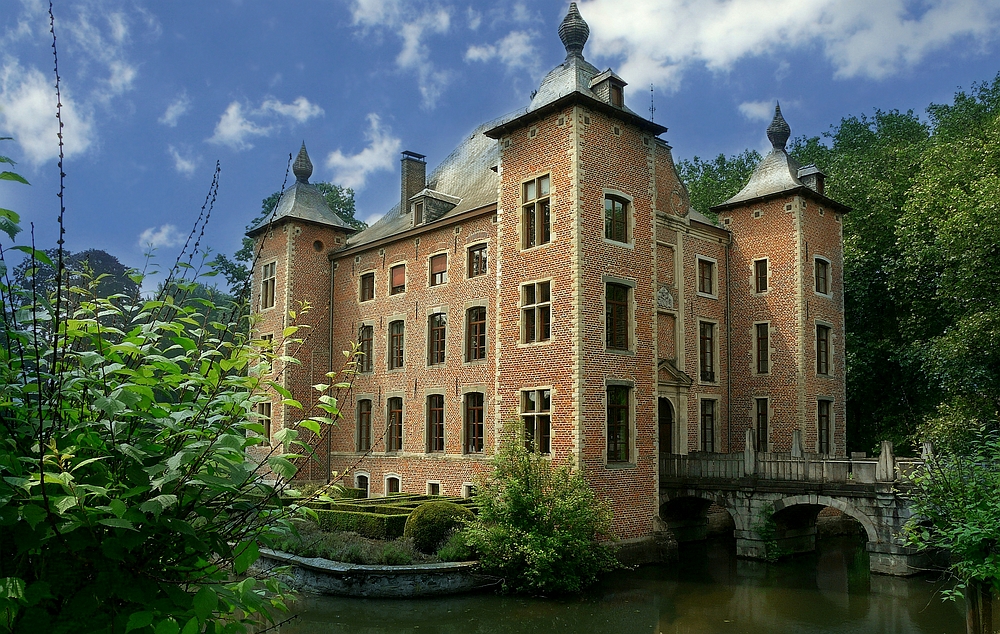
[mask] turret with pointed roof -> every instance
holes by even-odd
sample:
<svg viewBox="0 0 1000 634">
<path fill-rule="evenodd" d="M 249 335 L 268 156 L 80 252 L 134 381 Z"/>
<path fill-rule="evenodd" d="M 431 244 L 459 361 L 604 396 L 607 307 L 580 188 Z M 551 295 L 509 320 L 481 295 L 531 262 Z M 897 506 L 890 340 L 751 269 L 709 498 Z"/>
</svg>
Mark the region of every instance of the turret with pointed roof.
<svg viewBox="0 0 1000 634">
<path fill-rule="evenodd" d="M 308 183 L 313 171 L 313 165 L 308 155 L 304 141 L 292 167 L 296 182 L 282 193 L 272 217 L 263 219 L 260 223 L 247 232 L 247 236 L 253 236 L 270 224 L 278 222 L 285 218 L 296 219 L 340 229 L 349 234 L 354 234 L 357 230 L 349 224 L 329 207 L 322 193 L 313 185 Z"/>
</svg>

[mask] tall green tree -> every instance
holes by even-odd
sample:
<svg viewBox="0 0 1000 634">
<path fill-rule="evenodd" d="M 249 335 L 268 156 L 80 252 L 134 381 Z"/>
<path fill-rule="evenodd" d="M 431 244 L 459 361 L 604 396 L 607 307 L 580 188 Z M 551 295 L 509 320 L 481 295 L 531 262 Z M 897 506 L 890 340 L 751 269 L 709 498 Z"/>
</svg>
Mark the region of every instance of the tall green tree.
<svg viewBox="0 0 1000 634">
<path fill-rule="evenodd" d="M 85 276 L 96 280 L 97 292 L 103 296 L 122 295 L 129 298 L 137 297 L 140 289 L 135 280 L 135 271 L 122 264 L 116 256 L 99 249 L 90 249 L 78 252 L 63 251 L 64 265 L 67 271 L 69 287 L 82 282 Z M 34 284 L 35 293 L 47 295 L 55 291 L 55 267 L 41 260 L 25 257 L 13 270 L 14 283 L 27 294 Z M 58 254 L 58 249 L 49 249 L 44 251 L 48 260 L 55 261 Z"/>
<path fill-rule="evenodd" d="M 213 263 L 214 268 L 225 277 L 231 294 L 238 297 L 250 276 L 250 269 L 254 256 L 254 240 L 244 235 L 241 248 L 231 257 L 219 253 Z M 359 230 L 367 229 L 367 224 L 356 218 L 355 194 L 353 189 L 320 181 L 313 184 L 323 195 L 329 207 L 351 226 Z M 260 213 L 246 227 L 247 232 L 270 217 L 274 211 L 282 192 L 276 192 L 263 199 Z"/>
<path fill-rule="evenodd" d="M 711 160 L 704 160 L 697 156 L 690 160 L 682 160 L 677 165 L 679 174 L 687 187 L 692 207 L 699 212 L 710 217 L 716 216 L 708 209 L 726 200 L 739 192 L 749 179 L 755 167 L 761 160 L 761 155 L 754 150 L 746 150 L 742 153 L 729 157 L 722 154 Z"/>
</svg>

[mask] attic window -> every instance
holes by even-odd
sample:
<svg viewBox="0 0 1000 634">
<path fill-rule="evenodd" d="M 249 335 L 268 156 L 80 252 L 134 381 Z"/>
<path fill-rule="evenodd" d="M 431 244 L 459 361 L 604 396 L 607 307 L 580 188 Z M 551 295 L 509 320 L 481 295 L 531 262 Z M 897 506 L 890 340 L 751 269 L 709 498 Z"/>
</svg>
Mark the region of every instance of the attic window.
<svg viewBox="0 0 1000 634">
<path fill-rule="evenodd" d="M 420 225 L 423 221 L 423 207 L 424 205 L 422 201 L 419 201 L 414 203 L 413 209 L 414 213 L 414 225 Z"/>
<path fill-rule="evenodd" d="M 610 84 L 610 103 L 614 106 L 619 107 L 623 107 L 623 87 L 615 84 Z"/>
<path fill-rule="evenodd" d="M 538 133 L 538 128 L 536 127 L 532 127 L 529 131 L 529 138 L 534 138 Z"/>
<path fill-rule="evenodd" d="M 613 126 L 613 134 L 616 136 L 620 136 L 620 130 L 619 126 Z"/>
</svg>

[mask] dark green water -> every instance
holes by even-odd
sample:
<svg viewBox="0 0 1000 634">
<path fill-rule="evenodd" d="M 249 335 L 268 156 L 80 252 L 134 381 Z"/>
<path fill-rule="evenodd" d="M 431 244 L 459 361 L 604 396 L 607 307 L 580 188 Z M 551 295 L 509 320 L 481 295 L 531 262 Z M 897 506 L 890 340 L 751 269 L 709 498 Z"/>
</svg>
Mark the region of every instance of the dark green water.
<svg viewBox="0 0 1000 634">
<path fill-rule="evenodd" d="M 964 604 L 944 603 L 936 596 L 937 582 L 925 577 L 903 579 L 869 574 L 867 555 L 854 537 L 822 539 L 816 553 L 773 564 L 736 560 L 732 543 L 715 541 L 684 549 L 678 562 L 610 574 L 584 597 L 571 599 L 512 598 L 483 594 L 419 600 L 370 600 L 304 596 L 293 609 L 299 618 L 281 628 L 281 634 L 324 634 L 328 633 L 391 634 L 523 634 L 539 632 L 678 634 L 723 633 L 741 634 L 884 633 L 965 633 Z"/>
</svg>

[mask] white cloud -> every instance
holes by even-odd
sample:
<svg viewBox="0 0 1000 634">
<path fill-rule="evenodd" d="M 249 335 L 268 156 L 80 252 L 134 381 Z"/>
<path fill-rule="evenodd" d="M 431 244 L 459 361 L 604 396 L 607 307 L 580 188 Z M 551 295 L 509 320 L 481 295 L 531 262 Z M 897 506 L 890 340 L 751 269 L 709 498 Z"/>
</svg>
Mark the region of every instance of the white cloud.
<svg viewBox="0 0 1000 634">
<path fill-rule="evenodd" d="M 483 62 L 498 59 L 503 63 L 509 73 L 519 70 L 525 70 L 537 72 L 539 56 L 533 42 L 537 40 L 539 35 L 535 32 L 513 31 L 495 44 L 479 45 L 473 45 L 468 48 L 465 55 L 466 61 L 476 61 Z"/>
<path fill-rule="evenodd" d="M 172 144 L 168 148 L 168 154 L 173 158 L 175 170 L 180 173 L 186 176 L 191 176 L 194 172 L 199 162 L 199 158 L 191 156 L 191 152 L 187 152 L 187 156 L 182 155 Z"/>
<path fill-rule="evenodd" d="M 389 29 L 402 40 L 402 47 L 395 61 L 400 70 L 416 72 L 423 108 L 433 108 L 452 77 L 448 71 L 437 69 L 430 60 L 430 52 L 425 40 L 428 35 L 448 33 L 451 22 L 451 14 L 447 8 L 429 8 L 418 11 L 413 8 L 415 4 L 403 3 L 398 0 L 352 0 L 352 16 L 354 25 L 365 31 L 376 29 Z"/>
<path fill-rule="evenodd" d="M 358 190 L 363 188 L 369 174 L 378 171 L 392 171 L 395 166 L 395 159 L 402 145 L 400 139 L 391 135 L 391 130 L 383 127 L 379 117 L 373 113 L 367 116 L 370 128 L 365 135 L 369 145 L 354 155 L 345 155 L 338 149 L 327 156 L 327 167 L 333 171 L 331 182 Z"/>
<path fill-rule="evenodd" d="M 58 157 L 58 124 L 55 117 L 56 103 L 55 91 L 51 79 L 35 68 L 23 68 L 12 60 L 0 68 L 0 128 L 10 133 L 20 145 L 27 159 L 36 165 Z M 64 81 L 62 88 L 62 114 L 64 125 L 63 132 L 65 157 L 70 157 L 85 151 L 94 140 L 95 134 L 92 118 L 87 108 L 78 105 Z"/>
<path fill-rule="evenodd" d="M 1000 24 L 1000 5 L 993 0 L 927 0 L 919 3 L 908 0 L 812 0 L 652 0 L 580 0 L 580 10 L 592 29 L 589 54 L 624 58 L 621 73 L 639 86 L 654 83 L 676 90 L 685 67 L 700 63 L 715 71 L 727 71 L 741 58 L 781 53 L 797 47 L 817 46 L 832 64 L 838 77 L 884 78 L 913 65 L 954 40 L 968 37 L 983 41 L 995 38 Z"/>
<path fill-rule="evenodd" d="M 300 96 L 291 103 L 285 104 L 276 99 L 271 98 L 264 101 L 261 107 L 261 111 L 270 111 L 293 119 L 299 123 L 303 123 L 314 117 L 324 114 L 324 110 L 317 105 L 311 103 L 304 97 Z"/>
<path fill-rule="evenodd" d="M 139 246 L 144 249 L 149 248 L 173 247 L 180 246 L 184 242 L 186 235 L 179 232 L 175 226 L 171 224 L 164 224 L 159 227 L 152 227 L 148 228 L 141 233 L 138 240 Z"/>
<path fill-rule="evenodd" d="M 764 100 L 764 101 L 745 102 L 741 103 L 738 107 L 739 112 L 747 119 L 753 121 L 770 121 L 773 117 L 774 113 L 775 101 Z"/>
<path fill-rule="evenodd" d="M 213 136 L 209 138 L 208 142 L 220 145 L 225 145 L 235 150 L 251 149 L 254 145 L 247 140 L 256 136 L 266 136 L 272 130 L 268 127 L 262 127 L 245 118 L 242 104 L 234 100 L 225 110 L 215 128 Z"/>
<path fill-rule="evenodd" d="M 176 127 L 178 119 L 182 116 L 187 113 L 190 108 L 191 101 L 186 92 L 184 90 L 174 101 L 169 104 L 164 113 L 158 120 L 160 123 L 169 127 Z"/>
<path fill-rule="evenodd" d="M 94 81 L 90 96 L 95 102 L 107 103 L 112 99 L 130 90 L 138 73 L 135 66 L 127 59 L 126 48 L 130 41 L 129 18 L 122 12 L 95 5 L 77 5 L 76 17 L 64 20 L 61 27 L 68 35 L 68 53 L 83 54 L 84 63 L 80 66 L 83 74 L 88 74 L 90 62 L 106 69 L 107 76 Z"/>
<path fill-rule="evenodd" d="M 325 110 L 301 96 L 290 103 L 286 104 L 275 98 L 269 97 L 264 100 L 259 108 L 245 109 L 243 104 L 237 101 L 231 102 L 221 116 L 212 136 L 206 141 L 220 145 L 225 145 L 235 150 L 245 150 L 254 147 L 250 140 L 257 136 L 268 136 L 273 132 L 281 128 L 281 121 L 275 122 L 275 118 L 285 118 L 297 123 L 303 123 L 314 117 L 322 115 Z M 260 120 L 271 119 L 267 124 Z"/>
<path fill-rule="evenodd" d="M 482 15 L 476 11 L 471 7 L 471 6 L 467 8 L 467 12 L 468 28 L 474 31 L 478 29 L 482 22 Z"/>
</svg>

